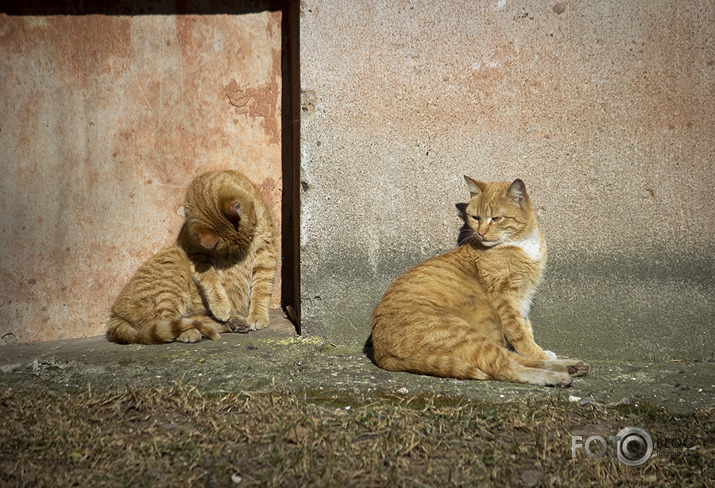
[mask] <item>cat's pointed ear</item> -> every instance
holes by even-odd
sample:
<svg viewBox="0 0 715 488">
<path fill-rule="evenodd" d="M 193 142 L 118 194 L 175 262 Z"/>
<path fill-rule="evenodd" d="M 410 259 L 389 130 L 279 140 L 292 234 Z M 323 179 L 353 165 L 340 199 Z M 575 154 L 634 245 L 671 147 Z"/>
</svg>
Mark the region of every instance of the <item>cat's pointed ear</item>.
<svg viewBox="0 0 715 488">
<path fill-rule="evenodd" d="M 524 182 L 520 179 L 515 179 L 512 183 L 507 191 L 507 195 L 511 201 L 520 205 L 522 204 L 526 196 L 526 190 Z"/>
<path fill-rule="evenodd" d="M 470 196 L 473 198 L 481 194 L 486 188 L 486 184 L 472 178 L 464 174 L 464 178 L 468 186 L 470 192 Z"/>
<path fill-rule="evenodd" d="M 201 229 L 197 231 L 197 236 L 201 246 L 207 249 L 213 249 L 216 245 L 218 241 L 218 236 L 213 232 L 207 229 Z"/>
<path fill-rule="evenodd" d="M 223 203 L 223 213 L 234 226 L 237 230 L 242 216 L 242 210 L 240 202 L 235 200 L 229 200 Z"/>
</svg>

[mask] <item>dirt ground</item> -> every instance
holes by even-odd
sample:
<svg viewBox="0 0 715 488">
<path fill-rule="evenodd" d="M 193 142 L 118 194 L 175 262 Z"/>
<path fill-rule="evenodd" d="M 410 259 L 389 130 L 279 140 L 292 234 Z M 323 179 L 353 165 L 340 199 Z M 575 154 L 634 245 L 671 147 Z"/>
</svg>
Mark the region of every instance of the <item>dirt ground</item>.
<svg viewBox="0 0 715 488">
<path fill-rule="evenodd" d="M 154 346 L 121 346 L 107 342 L 104 337 L 0 347 L 0 486 L 474 486 L 480 482 L 498 486 L 710 486 L 715 477 L 715 363 L 679 361 L 614 362 L 588 358 L 591 374 L 576 380 L 570 389 L 558 389 L 490 382 L 461 381 L 382 371 L 371 363 L 360 347 L 335 346 L 315 337 L 296 337 L 289 322 L 277 318 L 269 330 L 244 335 L 224 334 L 218 341 Z M 652 438 L 652 453 L 644 464 L 633 468 L 619 461 L 618 445 L 607 439 L 629 426 L 644 429 Z"/>
</svg>

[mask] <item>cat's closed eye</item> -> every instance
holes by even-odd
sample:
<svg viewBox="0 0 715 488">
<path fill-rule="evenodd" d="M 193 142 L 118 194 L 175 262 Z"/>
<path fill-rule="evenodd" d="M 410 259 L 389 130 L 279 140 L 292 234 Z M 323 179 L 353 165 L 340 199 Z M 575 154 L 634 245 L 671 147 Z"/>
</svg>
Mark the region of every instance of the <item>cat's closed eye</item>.
<svg viewBox="0 0 715 488">
<path fill-rule="evenodd" d="M 479 222 L 481 222 L 481 218 L 478 216 L 474 215 L 470 215 L 470 219 L 471 218 L 476 221 Z"/>
<path fill-rule="evenodd" d="M 498 222 L 502 220 L 504 218 L 501 216 L 495 216 L 490 219 L 494 222 Z"/>
</svg>

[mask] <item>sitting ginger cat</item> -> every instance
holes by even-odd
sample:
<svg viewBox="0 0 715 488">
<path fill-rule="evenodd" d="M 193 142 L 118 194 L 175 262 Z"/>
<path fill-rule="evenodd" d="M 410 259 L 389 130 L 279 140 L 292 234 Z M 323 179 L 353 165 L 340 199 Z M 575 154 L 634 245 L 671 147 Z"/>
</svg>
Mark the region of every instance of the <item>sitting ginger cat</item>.
<svg viewBox="0 0 715 488">
<path fill-rule="evenodd" d="M 150 344 L 174 341 L 198 342 L 203 335 L 211 339 L 219 338 L 219 332 L 245 332 L 266 327 L 269 323 L 269 309 L 277 262 L 277 246 L 270 214 L 254 185 L 239 171 L 212 171 L 197 177 L 188 188 L 184 204 L 186 220 L 175 243 L 161 250 L 142 265 L 122 291 L 112 307 L 107 336 L 112 342 Z"/>
<path fill-rule="evenodd" d="M 455 250 L 428 260 L 409 270 L 391 285 L 372 314 L 372 340 L 375 363 L 384 369 L 460 379 L 495 380 L 555 386 L 570 386 L 573 377 L 588 374 L 589 365 L 577 360 L 559 360 L 553 352 L 543 350 L 535 342 L 528 316 L 533 296 L 545 266 L 547 253 L 545 241 L 539 229 L 524 183 L 518 179 L 511 183 L 483 183 L 465 176 L 472 197 L 465 211 L 469 239 Z"/>
</svg>

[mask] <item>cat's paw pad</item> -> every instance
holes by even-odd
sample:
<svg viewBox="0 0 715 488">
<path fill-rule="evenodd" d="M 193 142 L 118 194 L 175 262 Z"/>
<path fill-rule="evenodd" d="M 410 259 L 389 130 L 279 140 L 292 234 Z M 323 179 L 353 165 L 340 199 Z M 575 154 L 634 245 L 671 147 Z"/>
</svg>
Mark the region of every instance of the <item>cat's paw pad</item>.
<svg viewBox="0 0 715 488">
<path fill-rule="evenodd" d="M 567 366 L 568 372 L 571 376 L 576 376 L 578 377 L 587 375 L 589 371 L 589 365 L 581 361 L 575 361 L 574 363 Z"/>
<path fill-rule="evenodd" d="M 232 332 L 237 333 L 248 333 L 251 329 L 248 322 L 244 318 L 237 316 L 231 316 L 228 321 L 227 324 L 230 328 Z"/>
<path fill-rule="evenodd" d="M 265 315 L 249 314 L 247 321 L 251 330 L 257 330 L 265 328 L 269 326 L 269 317 L 267 313 Z"/>
<path fill-rule="evenodd" d="M 191 328 L 182 332 L 182 333 L 177 336 L 175 340 L 180 342 L 189 343 L 194 343 L 200 341 L 202 336 L 201 332 L 195 328 Z"/>
<path fill-rule="evenodd" d="M 544 354 L 543 355 L 542 359 L 547 360 L 555 360 L 557 359 L 557 355 L 553 352 L 548 350 L 544 350 L 542 354 Z"/>
</svg>

